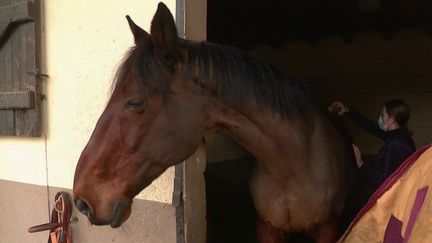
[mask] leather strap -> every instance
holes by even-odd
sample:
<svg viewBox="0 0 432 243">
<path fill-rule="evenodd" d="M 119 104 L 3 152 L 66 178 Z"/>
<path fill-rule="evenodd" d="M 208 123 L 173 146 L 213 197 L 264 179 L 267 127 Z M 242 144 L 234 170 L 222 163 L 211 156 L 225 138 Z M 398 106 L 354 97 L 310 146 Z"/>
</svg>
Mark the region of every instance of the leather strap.
<svg viewBox="0 0 432 243">
<path fill-rule="evenodd" d="M 28 229 L 28 232 L 33 233 L 47 230 L 51 231 L 48 239 L 48 243 L 72 243 L 72 234 L 70 224 L 70 219 L 72 210 L 72 206 L 71 201 L 69 195 L 65 192 L 60 192 L 56 193 L 54 208 L 51 213 L 51 218 L 49 223 L 33 226 Z"/>
<path fill-rule="evenodd" d="M 47 224 L 43 224 L 35 226 L 30 227 L 28 230 L 29 233 L 33 233 L 43 231 L 49 230 L 51 231 L 56 229 L 62 226 L 61 225 L 60 223 L 45 223 Z"/>
</svg>

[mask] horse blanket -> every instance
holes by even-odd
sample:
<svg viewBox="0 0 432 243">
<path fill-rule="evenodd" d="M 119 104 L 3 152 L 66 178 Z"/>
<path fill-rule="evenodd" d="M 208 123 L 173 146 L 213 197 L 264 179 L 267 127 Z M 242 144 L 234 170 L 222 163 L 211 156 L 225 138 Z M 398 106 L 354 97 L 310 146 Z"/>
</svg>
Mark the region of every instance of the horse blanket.
<svg viewBox="0 0 432 243">
<path fill-rule="evenodd" d="M 377 190 L 371 197 L 368 202 L 361 210 L 353 221 L 348 229 L 338 242 L 366 242 L 370 243 L 377 242 L 391 243 L 414 242 L 432 242 L 432 144 L 419 149 L 404 162 Z"/>
</svg>

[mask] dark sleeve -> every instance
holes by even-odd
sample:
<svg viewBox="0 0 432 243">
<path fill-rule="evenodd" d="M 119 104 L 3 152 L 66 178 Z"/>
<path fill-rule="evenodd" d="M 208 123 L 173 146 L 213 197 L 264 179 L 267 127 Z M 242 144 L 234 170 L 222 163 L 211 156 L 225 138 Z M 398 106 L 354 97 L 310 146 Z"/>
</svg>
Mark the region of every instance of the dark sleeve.
<svg viewBox="0 0 432 243">
<path fill-rule="evenodd" d="M 384 171 L 383 176 L 386 178 L 392 174 L 402 163 L 403 162 L 409 157 L 410 153 L 405 147 L 398 143 L 392 143 L 394 144 L 390 144 L 387 152 L 384 159 L 385 159 L 384 164 Z"/>
<path fill-rule="evenodd" d="M 384 131 L 380 129 L 377 123 L 377 122 L 372 121 L 366 117 L 350 109 L 350 111 L 346 113 L 345 114 L 356 123 L 361 127 L 373 135 L 381 139 L 385 139 L 387 135 Z"/>
<path fill-rule="evenodd" d="M 368 180 L 373 186 L 375 188 L 376 188 L 381 184 L 384 179 L 382 173 L 379 173 L 377 169 L 376 169 L 374 165 L 377 163 L 381 162 L 379 161 L 375 161 L 370 158 L 364 160 L 364 163 L 362 167 L 360 167 L 360 173 L 362 173 Z"/>
</svg>

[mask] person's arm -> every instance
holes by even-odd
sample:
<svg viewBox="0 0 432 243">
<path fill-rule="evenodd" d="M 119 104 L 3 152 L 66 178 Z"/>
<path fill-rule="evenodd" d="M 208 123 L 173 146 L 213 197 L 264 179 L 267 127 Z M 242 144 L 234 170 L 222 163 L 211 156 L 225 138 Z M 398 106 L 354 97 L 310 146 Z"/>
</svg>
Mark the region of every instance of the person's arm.
<svg viewBox="0 0 432 243">
<path fill-rule="evenodd" d="M 381 139 L 385 139 L 387 135 L 385 131 L 381 130 L 378 125 L 377 122 L 372 121 L 368 118 L 351 109 L 350 109 L 344 114 L 347 116 L 355 122 L 361 127 L 372 134 L 373 135 Z"/>
<path fill-rule="evenodd" d="M 346 115 L 359 125 L 361 127 L 375 136 L 382 139 L 385 139 L 387 135 L 384 131 L 380 129 L 377 123 L 372 121 L 366 117 L 350 109 L 342 103 L 338 101 L 334 101 L 328 108 L 329 112 L 340 115 Z"/>
</svg>

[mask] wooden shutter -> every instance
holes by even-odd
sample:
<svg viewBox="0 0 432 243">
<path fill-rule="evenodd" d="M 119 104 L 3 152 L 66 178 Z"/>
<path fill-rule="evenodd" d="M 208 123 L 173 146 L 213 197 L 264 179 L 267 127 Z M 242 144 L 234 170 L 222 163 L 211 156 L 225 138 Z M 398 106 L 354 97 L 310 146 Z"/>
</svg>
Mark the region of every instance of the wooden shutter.
<svg viewBox="0 0 432 243">
<path fill-rule="evenodd" d="M 41 136 L 41 117 L 40 110 L 41 106 L 40 83 L 40 25 L 40 4 L 39 0 L 30 1 L 18 0 L 0 0 L 0 135 L 5 136 Z"/>
</svg>

